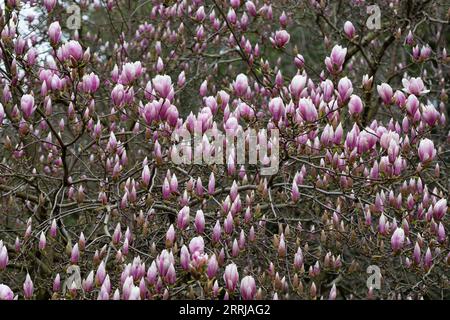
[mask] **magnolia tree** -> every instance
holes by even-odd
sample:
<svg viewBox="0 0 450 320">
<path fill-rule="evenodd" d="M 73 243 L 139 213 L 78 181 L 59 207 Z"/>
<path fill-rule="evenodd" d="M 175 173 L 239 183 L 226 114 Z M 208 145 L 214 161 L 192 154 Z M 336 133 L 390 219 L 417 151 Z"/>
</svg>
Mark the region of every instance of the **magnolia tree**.
<svg viewBox="0 0 450 320">
<path fill-rule="evenodd" d="M 0 19 L 0 102 L 0 300 L 23 299 L 440 299 L 450 298 L 449 216 L 447 202 L 449 181 L 448 62 L 446 47 L 449 14 L 444 1 L 386 0 L 370 6 L 363 0 L 344 1 L 196 0 L 168 1 L 83 0 L 75 1 L 40 0 L 6 0 L 1 4 Z"/>
</svg>

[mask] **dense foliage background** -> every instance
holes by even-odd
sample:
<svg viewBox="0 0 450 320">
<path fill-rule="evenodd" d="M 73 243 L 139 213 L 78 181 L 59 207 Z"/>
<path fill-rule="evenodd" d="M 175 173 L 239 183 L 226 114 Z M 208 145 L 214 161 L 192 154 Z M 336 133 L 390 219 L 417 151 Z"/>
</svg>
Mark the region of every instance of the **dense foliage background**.
<svg viewBox="0 0 450 320">
<path fill-rule="evenodd" d="M 377 1 L 374 5 L 363 0 L 342 1 L 254 0 L 79 0 L 5 0 L 0 10 L 0 195 L 0 299 L 367 299 L 448 299 L 450 262 L 448 209 L 450 140 L 448 120 L 449 58 L 446 51 L 449 35 L 450 8 L 447 1 Z M 214 133 L 226 130 L 238 134 L 248 128 L 259 130 L 258 143 L 269 137 L 269 154 L 259 159 L 265 163 L 275 157 L 274 146 L 279 145 L 279 170 L 275 175 L 261 175 L 261 165 L 237 165 L 236 152 L 222 164 L 175 164 L 171 158 L 180 150 L 171 139 L 172 133 L 184 128 L 191 132 L 196 126 Z M 209 138 L 194 147 L 209 156 L 218 152 Z M 77 18 L 73 5 L 80 10 L 80 29 L 72 29 Z M 261 130 L 279 129 L 278 141 Z"/>
</svg>

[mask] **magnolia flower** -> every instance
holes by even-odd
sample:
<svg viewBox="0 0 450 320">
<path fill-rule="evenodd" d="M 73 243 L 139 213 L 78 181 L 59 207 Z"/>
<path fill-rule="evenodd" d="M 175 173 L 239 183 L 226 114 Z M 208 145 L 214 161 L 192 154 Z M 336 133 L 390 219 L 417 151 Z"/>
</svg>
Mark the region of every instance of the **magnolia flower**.
<svg viewBox="0 0 450 320">
<path fill-rule="evenodd" d="M 389 105 L 392 101 L 393 93 L 393 91 L 390 85 L 386 83 L 382 83 L 381 85 L 377 85 L 377 91 L 382 100 L 385 105 Z"/>
<path fill-rule="evenodd" d="M 23 284 L 24 296 L 26 299 L 30 299 L 33 295 L 34 289 L 33 283 L 31 279 L 29 274 L 27 273 L 25 281 Z"/>
<path fill-rule="evenodd" d="M 404 91 L 410 94 L 415 94 L 413 95 L 419 96 L 427 93 L 431 90 L 426 89 L 422 80 L 420 77 L 414 78 L 413 77 L 409 79 L 409 80 L 405 78 L 402 79 L 402 83 L 404 87 Z"/>
<path fill-rule="evenodd" d="M 403 246 L 405 239 L 405 234 L 403 229 L 401 228 L 397 228 L 394 232 L 391 238 L 391 246 L 393 251 L 396 252 L 400 250 Z"/>
<path fill-rule="evenodd" d="M 357 115 L 361 113 L 363 109 L 363 105 L 360 97 L 356 95 L 351 95 L 350 98 L 348 105 L 350 115 Z"/>
<path fill-rule="evenodd" d="M 34 112 L 36 108 L 35 105 L 34 98 L 32 95 L 26 94 L 27 95 L 23 95 L 21 99 L 21 109 L 24 115 L 24 118 L 27 119 L 31 117 L 31 116 Z"/>
<path fill-rule="evenodd" d="M 10 288 L 6 285 L 2 284 L 0 284 L 0 300 L 13 300 L 14 298 L 14 294 Z"/>
<path fill-rule="evenodd" d="M 429 139 L 425 138 L 420 141 L 418 151 L 419 158 L 422 163 L 425 163 L 433 160 L 436 155 L 436 149 L 435 149 L 433 141 Z"/>
<path fill-rule="evenodd" d="M 254 278 L 251 276 L 246 276 L 241 280 L 240 291 L 243 300 L 252 300 L 255 298 L 256 292 L 256 284 Z"/>
<path fill-rule="evenodd" d="M 172 90 L 173 92 L 172 82 L 170 76 L 166 75 L 157 75 L 156 77 L 152 79 L 152 83 L 154 88 L 159 95 L 163 98 L 167 98 L 171 92 Z"/>
<path fill-rule="evenodd" d="M 237 270 L 237 266 L 233 263 L 226 266 L 225 271 L 223 277 L 225 284 L 226 287 L 229 292 L 233 292 L 236 288 L 237 284 L 239 280 L 239 275 Z"/>
<path fill-rule="evenodd" d="M 271 37 L 270 40 L 276 47 L 281 48 L 283 47 L 289 42 L 290 38 L 290 34 L 285 30 L 280 30 L 275 32 L 274 38 Z"/>
<path fill-rule="evenodd" d="M 351 22 L 350 21 L 346 21 L 344 25 L 344 32 L 348 38 L 353 38 L 355 35 L 355 28 Z"/>
<path fill-rule="evenodd" d="M 248 87 L 248 81 L 247 76 L 241 73 L 237 76 L 235 81 L 233 83 L 233 88 L 237 96 L 243 96 L 246 94 Z"/>
<path fill-rule="evenodd" d="M 48 33 L 51 43 L 54 45 L 60 42 L 62 34 L 60 25 L 58 21 L 51 23 L 48 30 Z M 53 0 L 55 1 L 57 0 Z"/>
</svg>

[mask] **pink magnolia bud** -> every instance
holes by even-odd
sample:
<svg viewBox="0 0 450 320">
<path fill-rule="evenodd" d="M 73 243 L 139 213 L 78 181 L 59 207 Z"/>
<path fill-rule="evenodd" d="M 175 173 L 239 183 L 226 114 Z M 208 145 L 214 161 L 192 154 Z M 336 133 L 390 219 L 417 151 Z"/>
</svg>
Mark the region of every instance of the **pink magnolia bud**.
<svg viewBox="0 0 450 320">
<path fill-rule="evenodd" d="M 298 75 L 297 75 L 292 78 L 291 83 L 289 87 L 291 94 L 294 98 L 298 99 L 305 88 L 306 86 L 307 78 L 306 76 Z"/>
<path fill-rule="evenodd" d="M 202 237 L 200 236 L 199 236 L 192 239 L 191 240 L 189 244 L 189 250 L 192 256 L 193 255 L 196 253 L 196 252 L 202 254 L 204 251 L 204 241 Z"/>
<path fill-rule="evenodd" d="M 424 122 L 430 126 L 436 125 L 435 124 L 438 119 L 440 115 L 440 114 L 432 104 L 426 104 L 428 105 L 423 105 L 422 110 L 422 115 L 421 117 Z"/>
<path fill-rule="evenodd" d="M 208 262 L 207 269 L 207 274 L 209 279 L 210 279 L 214 278 L 218 270 L 219 266 L 215 254 L 213 254 L 210 258 Z"/>
<path fill-rule="evenodd" d="M 5 300 L 13 300 L 14 298 L 14 294 L 12 290 L 6 285 L 2 284 L 0 284 L 0 301 Z"/>
<path fill-rule="evenodd" d="M 98 268 L 97 269 L 95 278 L 95 282 L 97 286 L 101 286 L 103 283 L 106 277 L 106 273 L 104 260 L 103 262 L 102 260 Z"/>
<path fill-rule="evenodd" d="M 172 223 L 166 233 L 166 245 L 170 247 L 171 246 L 172 246 L 175 240 L 175 231 L 173 225 Z"/>
<path fill-rule="evenodd" d="M 68 51 L 68 56 L 72 58 L 76 61 L 79 61 L 83 59 L 83 50 L 81 46 L 78 41 L 72 40 L 70 40 L 66 45 L 67 53 Z"/>
<path fill-rule="evenodd" d="M 23 95 L 21 99 L 21 109 L 23 113 L 25 119 L 29 119 L 36 109 L 34 101 L 34 97 L 32 95 L 26 94 L 27 95 Z"/>
<path fill-rule="evenodd" d="M 226 287 L 229 292 L 233 292 L 236 288 L 237 284 L 239 280 L 239 275 L 237 270 L 237 266 L 233 263 L 226 266 L 225 271 L 223 277 L 225 284 Z"/>
<path fill-rule="evenodd" d="M 422 163 L 426 163 L 432 161 L 436 155 L 436 150 L 434 147 L 434 142 L 429 139 L 425 138 L 420 141 L 418 149 L 418 154 L 419 158 Z"/>
<path fill-rule="evenodd" d="M 447 211 L 447 199 L 445 199 L 443 198 L 436 202 L 433 207 L 433 217 L 438 221 L 443 219 Z"/>
<path fill-rule="evenodd" d="M 148 187 L 150 182 L 151 174 L 150 170 L 148 165 L 145 165 L 142 172 L 142 180 L 145 186 Z"/>
<path fill-rule="evenodd" d="M 256 293 L 257 289 L 256 288 L 256 284 L 254 278 L 251 276 L 245 276 L 241 281 L 240 290 L 241 296 L 243 300 L 254 300 Z"/>
<path fill-rule="evenodd" d="M 57 292 L 61 289 L 61 283 L 60 274 L 58 273 L 55 278 L 53 282 L 52 290 L 56 293 Z"/>
<path fill-rule="evenodd" d="M 5 269 L 8 263 L 9 259 L 7 250 L 6 245 L 3 245 L 3 243 L 0 239 L 0 271 Z"/>
<path fill-rule="evenodd" d="M 201 197 L 201 195 L 202 197 L 204 192 L 203 188 L 202 181 L 200 177 L 199 176 L 196 182 L 195 188 L 196 192 L 197 195 Z"/>
<path fill-rule="evenodd" d="M 58 21 L 54 22 L 49 26 L 48 33 L 50 40 L 52 45 L 55 45 L 59 43 L 61 39 L 62 34 L 60 25 Z"/>
<path fill-rule="evenodd" d="M 86 241 L 83 231 L 82 233 L 81 231 L 78 242 L 79 248 L 82 252 L 85 249 Z"/>
<path fill-rule="evenodd" d="M 54 8 L 57 2 L 57 0 L 44 0 L 44 5 L 48 13 L 50 13 Z"/>
<path fill-rule="evenodd" d="M 88 277 L 84 280 L 83 281 L 82 286 L 84 291 L 89 293 L 90 292 L 93 290 L 94 286 L 94 272 L 92 269 L 91 271 L 88 275 Z"/>
<path fill-rule="evenodd" d="M 393 95 L 393 91 L 390 85 L 386 83 L 382 83 L 381 85 L 377 85 L 377 91 L 382 100 L 385 105 L 387 105 L 391 104 Z"/>
<path fill-rule="evenodd" d="M 233 83 L 233 88 L 235 92 L 236 95 L 240 97 L 244 96 L 247 92 L 248 86 L 248 81 L 247 76 L 241 73 L 237 76 L 235 81 Z"/>
<path fill-rule="evenodd" d="M 228 212 L 228 214 L 224 222 L 224 229 L 227 234 L 231 234 L 233 231 L 234 224 L 233 217 L 231 212 Z"/>
<path fill-rule="evenodd" d="M 208 187 L 208 194 L 210 195 L 214 194 L 215 190 L 215 177 L 213 172 L 212 171 L 209 178 Z"/>
<path fill-rule="evenodd" d="M 0 102 L 0 127 L 3 123 L 3 120 L 5 116 L 5 111 L 3 106 Z"/>
<path fill-rule="evenodd" d="M 285 107 L 283 101 L 280 97 L 276 97 L 269 102 L 269 111 L 271 112 L 273 121 L 276 122 L 278 122 L 283 116 L 284 118 L 285 111 Z"/>
<path fill-rule="evenodd" d="M 281 234 L 279 241 L 278 250 L 278 255 L 281 257 L 285 257 L 286 255 L 286 247 L 285 238 L 284 234 Z"/>
<path fill-rule="evenodd" d="M 429 270 L 432 264 L 433 257 L 429 246 L 426 251 L 426 253 L 424 259 L 424 266 L 426 270 Z"/>
<path fill-rule="evenodd" d="M 206 80 L 204 80 L 201 85 L 199 91 L 200 96 L 203 97 L 206 95 L 208 86 L 208 81 Z"/>
<path fill-rule="evenodd" d="M 171 263 L 169 267 L 165 276 L 165 281 L 170 285 L 174 284 L 176 281 L 176 272 L 173 264 Z"/>
<path fill-rule="evenodd" d="M 221 229 L 220 222 L 217 220 L 215 225 L 213 229 L 212 240 L 214 242 L 219 242 L 221 237 Z"/>
<path fill-rule="evenodd" d="M 351 39 L 355 36 L 355 27 L 353 25 L 350 21 L 346 21 L 344 25 L 344 31 L 347 37 Z"/>
<path fill-rule="evenodd" d="M 292 184 L 291 197 L 292 202 L 296 203 L 299 199 L 300 198 L 300 194 L 298 189 L 297 182 L 294 180 Z"/>
<path fill-rule="evenodd" d="M 53 219 L 51 224 L 49 233 L 52 238 L 55 238 L 57 235 L 57 226 L 56 219 Z"/>
<path fill-rule="evenodd" d="M 172 176 L 170 180 L 170 188 L 171 192 L 178 192 L 178 180 L 175 174 L 172 174 Z"/>
<path fill-rule="evenodd" d="M 44 232 L 41 232 L 39 240 L 39 244 L 38 246 L 40 251 L 45 250 L 46 244 L 46 238 Z"/>
<path fill-rule="evenodd" d="M 310 98 L 301 98 L 299 104 L 299 110 L 302 117 L 305 121 L 312 122 L 316 121 L 318 119 L 318 115 L 316 107 L 315 107 Z"/>
<path fill-rule="evenodd" d="M 170 198 L 171 194 L 170 185 L 169 181 L 166 176 L 165 178 L 162 187 L 162 195 L 164 200 L 166 200 Z"/>
<path fill-rule="evenodd" d="M 257 14 L 257 12 L 255 4 L 254 5 L 253 1 L 248 1 L 245 3 L 246 9 L 249 15 L 255 17 Z"/>
<path fill-rule="evenodd" d="M 350 97 L 353 91 L 353 87 L 351 82 L 347 77 L 343 77 L 345 78 L 340 79 L 338 85 L 338 89 L 339 97 L 342 102 L 346 102 Z"/>
<path fill-rule="evenodd" d="M 357 115 L 361 113 L 363 109 L 363 105 L 361 100 L 359 96 L 355 95 L 351 95 L 350 100 L 348 104 L 349 111 L 350 115 Z"/>
<path fill-rule="evenodd" d="M 183 269 L 185 270 L 189 270 L 190 259 L 190 255 L 187 247 L 185 246 L 187 245 L 183 245 L 180 252 L 180 263 Z"/>
<path fill-rule="evenodd" d="M 204 214 L 202 210 L 198 210 L 195 217 L 195 228 L 197 232 L 197 233 L 201 234 L 204 232 L 205 226 L 205 221 Z"/>
<path fill-rule="evenodd" d="M 336 286 L 334 282 L 333 285 L 330 291 L 329 298 L 329 300 L 335 300 L 336 298 L 336 294 L 337 294 L 336 290 Z"/>
<path fill-rule="evenodd" d="M 419 265 L 421 260 L 421 250 L 418 242 L 416 242 L 413 253 L 413 260 L 416 265 Z"/>
<path fill-rule="evenodd" d="M 190 217 L 189 215 L 190 213 L 190 209 L 188 206 L 184 206 L 179 212 L 177 218 L 177 225 L 179 229 L 184 230 L 188 226 Z"/>
<path fill-rule="evenodd" d="M 73 247 L 71 251 L 71 255 L 70 260 L 72 264 L 77 264 L 79 260 L 80 255 L 78 243 L 76 243 Z"/>
<path fill-rule="evenodd" d="M 441 221 L 440 223 L 439 221 L 438 232 L 438 236 L 437 238 L 439 243 L 444 243 L 446 239 L 446 235 L 444 226 Z"/>
<path fill-rule="evenodd" d="M 305 61 L 304 57 L 302 55 L 298 54 L 297 55 L 294 59 L 294 62 L 296 66 L 298 69 L 302 69 L 304 67 Z"/>
<path fill-rule="evenodd" d="M 391 238 L 391 246 L 393 251 L 396 252 L 402 249 L 405 239 L 405 234 L 403 229 L 401 228 L 397 228 L 394 232 Z"/>
<path fill-rule="evenodd" d="M 29 274 L 27 272 L 26 278 L 23 284 L 23 288 L 24 294 L 25 299 L 31 299 L 33 295 L 34 290 L 34 286 Z"/>
<path fill-rule="evenodd" d="M 114 231 L 112 238 L 113 243 L 117 245 L 120 241 L 121 237 L 121 228 L 120 223 L 118 223 Z"/>
</svg>

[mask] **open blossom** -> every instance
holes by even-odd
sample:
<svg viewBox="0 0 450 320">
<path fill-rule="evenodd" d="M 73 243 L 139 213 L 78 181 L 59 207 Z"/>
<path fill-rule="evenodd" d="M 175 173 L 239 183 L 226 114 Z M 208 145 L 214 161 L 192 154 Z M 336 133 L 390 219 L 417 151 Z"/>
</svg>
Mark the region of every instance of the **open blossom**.
<svg viewBox="0 0 450 320">
<path fill-rule="evenodd" d="M 404 87 L 404 91 L 410 94 L 412 94 L 418 96 L 428 93 L 429 91 L 431 91 L 426 89 L 423 82 L 421 78 L 419 77 L 415 78 L 413 77 L 409 79 L 404 78 L 402 79 L 402 83 Z"/>
<path fill-rule="evenodd" d="M 126 63 L 123 67 L 122 72 L 119 78 L 119 82 L 124 85 L 127 85 L 131 83 L 141 76 L 143 72 L 143 68 L 140 61 L 137 61 L 133 63 Z"/>
<path fill-rule="evenodd" d="M 241 281 L 240 290 L 242 299 L 245 300 L 252 300 L 255 298 L 256 292 L 256 284 L 254 278 L 251 276 L 245 276 Z"/>
<path fill-rule="evenodd" d="M 433 141 L 429 139 L 425 138 L 420 141 L 418 149 L 418 153 L 420 161 L 423 163 L 433 160 L 436 155 L 436 149 L 435 149 Z"/>
<path fill-rule="evenodd" d="M 290 38 L 290 34 L 285 30 L 280 30 L 275 32 L 274 38 L 270 38 L 272 42 L 276 47 L 281 48 L 283 47 L 289 42 Z"/>
<path fill-rule="evenodd" d="M 327 69 L 330 73 L 334 73 L 342 71 L 342 69 L 345 59 L 347 52 L 347 48 L 343 48 L 343 47 L 339 45 L 335 45 L 332 50 L 330 57 L 326 57 L 325 62 Z"/>
<path fill-rule="evenodd" d="M 156 77 L 152 79 L 152 83 L 154 88 L 159 95 L 163 98 L 168 98 L 171 93 L 172 90 L 173 92 L 172 82 L 170 76 L 166 75 L 157 75 Z"/>
</svg>

